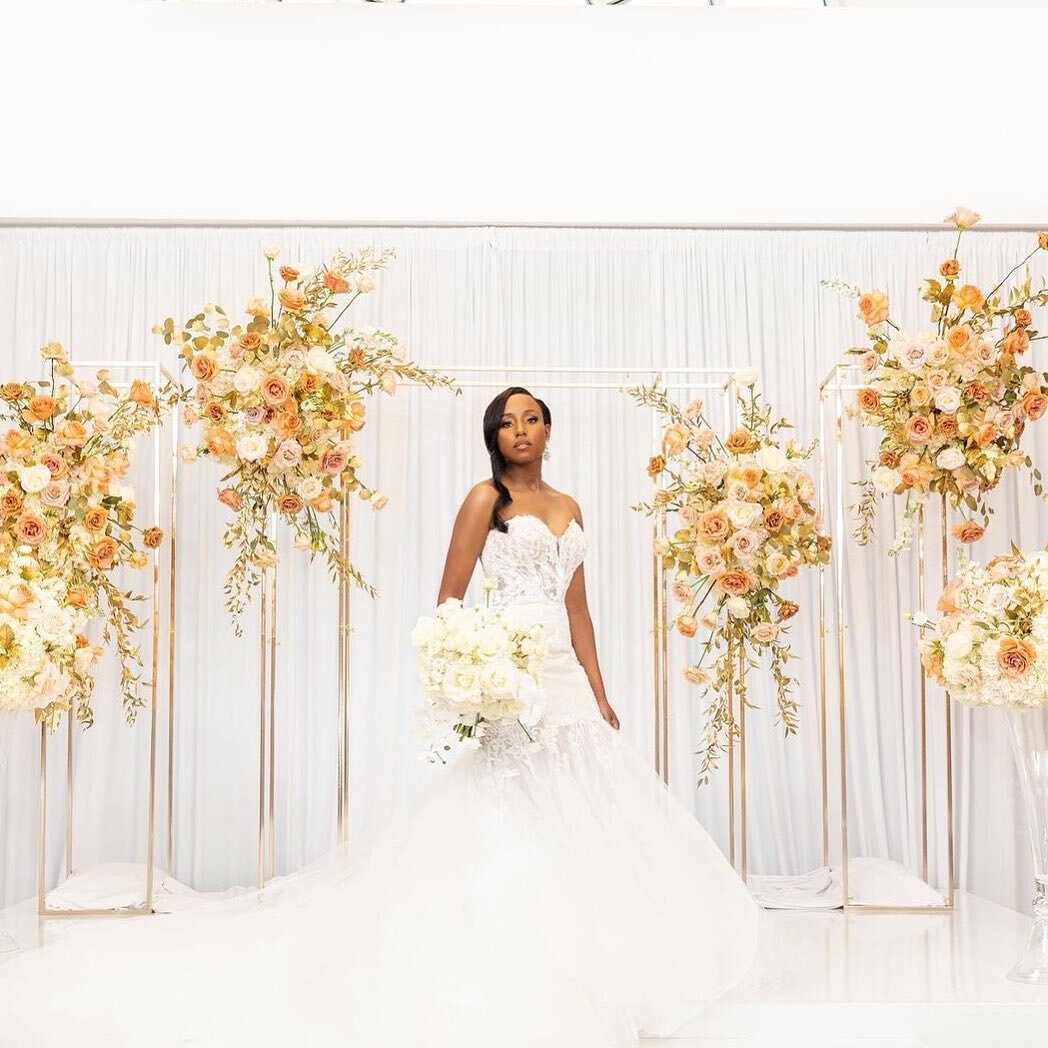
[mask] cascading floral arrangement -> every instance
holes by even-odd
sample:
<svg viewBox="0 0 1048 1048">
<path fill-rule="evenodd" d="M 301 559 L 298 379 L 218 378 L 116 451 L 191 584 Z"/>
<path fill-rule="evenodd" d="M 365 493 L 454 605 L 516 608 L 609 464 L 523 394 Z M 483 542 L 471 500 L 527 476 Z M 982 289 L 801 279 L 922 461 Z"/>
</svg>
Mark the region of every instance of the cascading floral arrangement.
<svg viewBox="0 0 1048 1048">
<path fill-rule="evenodd" d="M 372 596 L 375 591 L 339 550 L 336 507 L 353 492 L 378 511 L 388 499 L 364 483 L 359 474 L 363 462 L 354 450 L 353 436 L 365 426 L 367 397 L 378 389 L 392 395 L 401 379 L 432 387 L 455 388 L 451 380 L 408 361 L 397 337 L 377 328 L 333 330 L 358 297 L 375 289 L 374 273 L 392 258 L 390 250 L 376 257 L 367 247 L 352 255 L 337 253 L 327 264 L 308 272 L 284 264 L 274 273 L 275 248 L 266 248 L 270 289 L 268 301 L 255 297 L 246 305 L 247 322 L 233 326 L 223 309 L 211 304 L 179 326 L 170 317 L 152 330 L 180 350 L 181 363 L 194 379 L 193 401 L 182 410 L 186 425 L 203 424 L 199 440 L 181 449 L 183 461 L 209 457 L 226 470 L 217 498 L 234 512 L 223 539 L 236 556 L 225 582 L 226 605 L 239 634 L 241 616 L 265 570 L 277 562 L 277 553 L 267 525 L 273 515 L 293 529 L 296 547 L 324 557 L 335 579 L 349 578 Z"/>
<path fill-rule="evenodd" d="M 1036 247 L 986 294 L 975 284 L 960 284 L 959 246 L 963 233 L 981 217 L 962 207 L 946 219 L 958 229 L 953 256 L 940 264 L 939 279 L 925 279 L 920 298 L 931 305 L 931 329 L 915 332 L 904 331 L 890 318 L 888 296 L 880 290 L 862 294 L 858 288 L 835 280 L 823 283 L 858 298 L 859 316 L 866 324 L 870 346 L 850 349 L 868 380 L 858 393 L 853 411 L 863 424 L 882 431 L 878 457 L 870 462 L 871 476 L 862 481 L 855 538 L 863 545 L 872 537 L 877 500 L 890 494 L 905 496 L 902 524 L 890 551 L 895 555 L 910 546 L 915 517 L 931 492 L 945 497 L 964 519 L 953 528 L 953 537 L 964 543 L 976 542 L 984 533 L 993 512 L 984 499 L 1008 467 L 1033 467 L 1031 459 L 1018 448 L 1026 423 L 1040 419 L 1048 408 L 1048 375 L 1019 362 L 1034 340 L 1045 337 L 1032 330 L 1032 307 L 1048 304 L 1048 287 L 1034 293 L 1029 277 L 1005 293 L 1002 289 L 1011 276 L 1048 245 L 1048 233 L 1039 233 Z M 1044 495 L 1040 471 L 1032 470 L 1035 493 Z"/>
<path fill-rule="evenodd" d="M 1009 554 L 997 556 L 984 566 L 970 560 L 963 563 L 958 576 L 939 597 L 938 610 L 943 615 L 937 622 L 923 612 L 910 617 L 924 632 L 919 643 L 923 667 L 957 700 L 969 706 L 1036 707 L 1048 704 L 1048 550 L 1026 554 L 1013 545 Z"/>
<path fill-rule="evenodd" d="M 132 606 L 145 598 L 118 585 L 113 576 L 120 567 L 143 568 L 164 537 L 160 528 L 136 525 L 136 494 L 127 480 L 135 438 L 152 430 L 181 395 L 169 382 L 157 391 L 147 382 L 135 379 L 127 390 L 118 390 L 105 369 L 93 379 L 76 379 L 65 348 L 53 341 L 40 351 L 50 366 L 50 379 L 37 382 L 7 382 L 0 385 L 0 416 L 12 423 L 0 440 L 0 556 L 15 592 L 34 597 L 25 607 L 45 607 L 53 599 L 86 618 L 101 618 L 103 642 L 115 641 L 120 667 L 122 705 L 129 724 L 145 702 L 140 691 L 141 657 L 133 635 L 143 626 Z M 51 698 L 35 707 L 37 719 L 53 730 L 75 698 L 77 721 L 90 727 L 94 719 L 83 654 L 70 689 L 59 695 L 48 685 L 40 693 Z M 4 635 L 15 644 L 36 619 L 31 615 Z M 26 590 L 20 590 L 12 579 L 21 573 Z M 27 704 L 27 690 L 17 702 L 21 708 Z M 6 657 L 24 666 L 8 648 Z M 50 669 L 42 680 L 55 681 Z"/>
<path fill-rule="evenodd" d="M 761 655 L 768 653 L 776 686 L 777 719 L 788 736 L 798 730 L 798 706 L 791 693 L 795 682 L 786 669 L 790 654 L 787 623 L 800 608 L 780 595 L 780 585 L 806 565 L 828 564 L 831 545 L 814 506 L 816 487 L 803 465 L 813 455 L 815 443 L 805 447 L 781 438 L 790 425 L 784 419 L 775 420 L 755 388 L 756 372 L 750 369 L 735 375 L 735 394 L 741 425 L 722 439 L 707 421 L 701 399 L 679 408 L 656 386 L 626 390 L 640 404 L 655 408 L 666 422 L 662 453 L 649 460 L 648 475 L 660 485 L 653 500 L 632 507 L 648 515 L 676 515 L 678 526 L 656 542 L 655 554 L 661 557 L 664 569 L 676 572 L 671 590 L 681 609 L 669 625 L 685 638 L 695 638 L 701 626 L 709 632 L 695 663 L 683 671 L 687 682 L 712 688 L 713 696 L 705 711 L 706 724 L 699 783 L 704 784 L 737 729 L 729 701 L 730 688 L 749 706 L 743 666 L 756 666 Z"/>
</svg>

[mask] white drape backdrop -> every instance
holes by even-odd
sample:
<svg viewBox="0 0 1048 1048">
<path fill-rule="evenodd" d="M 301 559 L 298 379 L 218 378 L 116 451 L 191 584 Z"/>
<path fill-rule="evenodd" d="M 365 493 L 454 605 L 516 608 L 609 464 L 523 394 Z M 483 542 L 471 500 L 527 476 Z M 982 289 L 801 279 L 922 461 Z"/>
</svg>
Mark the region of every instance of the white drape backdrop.
<svg viewBox="0 0 1048 1048">
<path fill-rule="evenodd" d="M 398 256 L 376 293 L 355 305 L 354 323 L 379 323 L 402 336 L 414 358 L 429 366 L 467 363 L 507 367 L 495 386 L 460 396 L 410 389 L 376 402 L 362 444 L 367 473 L 392 499 L 379 517 L 360 503 L 354 514 L 353 558 L 380 590 L 380 600 L 353 599 L 351 803 L 353 834 L 361 842 L 436 773 L 416 760 L 409 719 L 416 696 L 409 628 L 434 602 L 454 513 L 469 485 L 488 474 L 479 428 L 483 404 L 523 366 L 627 367 L 756 365 L 776 410 L 795 420 L 801 440 L 816 436 L 818 382 L 862 332 L 851 303 L 818 286 L 821 278 L 838 277 L 889 291 L 905 324 L 923 323 L 914 289 L 953 247 L 947 233 L 473 228 L 8 228 L 0 232 L 0 378 L 40 375 L 37 347 L 56 337 L 82 359 L 148 359 L 170 353 L 149 329 L 169 315 L 182 319 L 210 300 L 234 312 L 263 285 L 262 243 L 280 244 L 282 261 L 316 263 L 338 247 L 394 247 Z M 175 876 L 201 889 L 252 882 L 256 866 L 258 651 L 249 612 L 244 639 L 236 640 L 221 607 L 223 509 L 214 499 L 218 473 L 204 463 L 182 470 L 179 488 Z M 554 420 L 548 480 L 578 497 L 591 538 L 587 580 L 605 678 L 626 734 L 651 753 L 648 523 L 628 507 L 645 493 L 650 420 L 617 391 L 559 389 L 550 376 L 522 380 L 551 405 Z M 834 536 L 850 561 L 848 656 L 853 669 L 851 852 L 918 862 L 919 801 L 911 703 L 915 670 L 909 626 L 900 617 L 915 607 L 912 561 L 854 549 L 844 535 Z M 336 597 L 323 571 L 288 549 L 280 571 L 277 868 L 290 871 L 325 851 L 334 841 Z M 754 680 L 752 697 L 767 708 L 750 717 L 750 870 L 798 873 L 821 863 L 816 585 L 812 577 L 794 584 L 803 609 L 793 628 L 803 721 L 801 736 L 784 744 L 772 723 L 768 690 Z M 1003 720 L 992 714 L 957 714 L 957 876 L 962 887 L 1025 908 L 1030 869 Z M 145 721 L 129 735 L 116 706 L 99 695 L 97 728 L 78 742 L 76 864 L 144 857 Z M 0 905 L 24 898 L 35 889 L 38 735 L 24 720 L 15 727 L 0 774 Z M 672 788 L 725 845 L 725 776 L 703 791 L 694 790 L 698 697 L 680 679 L 678 653 L 672 682 Z M 1031 547 L 1047 540 L 1043 510 L 1026 487 L 1007 480 L 998 494 L 996 527 L 975 552 L 988 556 L 1012 539 Z M 1030 234 L 974 231 L 965 238 L 966 277 L 987 286 L 1027 253 Z M 49 878 L 60 874 L 64 835 L 60 793 L 49 826 Z M 1047 439 L 1035 425 L 1025 439 L 1044 464 Z M 942 819 L 932 833 L 933 854 L 941 853 Z"/>
</svg>

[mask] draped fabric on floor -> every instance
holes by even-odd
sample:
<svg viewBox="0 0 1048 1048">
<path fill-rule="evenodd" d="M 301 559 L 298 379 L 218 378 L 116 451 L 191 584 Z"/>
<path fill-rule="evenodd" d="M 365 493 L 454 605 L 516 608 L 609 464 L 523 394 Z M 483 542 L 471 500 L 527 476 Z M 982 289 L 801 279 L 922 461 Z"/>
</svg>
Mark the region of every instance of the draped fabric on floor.
<svg viewBox="0 0 1048 1048">
<path fill-rule="evenodd" d="M 513 372 L 512 367 L 702 367 L 756 365 L 776 410 L 795 421 L 800 440 L 817 436 L 817 385 L 844 350 L 864 337 L 852 304 L 818 283 L 836 277 L 890 292 L 895 317 L 913 328 L 926 320 L 915 288 L 953 249 L 947 232 L 869 232 L 462 228 L 8 228 L 0 232 L 0 379 L 41 376 L 38 346 L 58 338 L 81 360 L 171 358 L 149 327 L 170 315 L 182 320 L 210 301 L 234 313 L 264 285 L 262 243 L 280 244 L 282 261 L 315 265 L 336 248 L 394 247 L 398 255 L 376 292 L 353 307 L 355 324 L 378 324 L 398 334 L 421 364 L 506 366 L 493 383 L 533 385 L 554 412 L 548 481 L 579 499 L 591 541 L 587 583 L 607 688 L 629 738 L 650 757 L 652 736 L 649 523 L 628 508 L 645 494 L 651 420 L 617 391 L 559 389 L 553 376 Z M 360 445 L 365 474 L 392 497 L 382 515 L 354 507 L 353 555 L 382 596 L 373 604 L 359 594 L 353 604 L 351 815 L 356 839 L 368 836 L 440 772 L 417 761 L 410 714 L 417 695 L 409 628 L 434 602 L 455 510 L 470 485 L 488 474 L 479 417 L 495 386 L 461 396 L 411 389 L 375 401 Z M 219 471 L 203 463 L 182 470 L 179 489 L 175 815 L 175 876 L 203 890 L 252 881 L 256 870 L 258 606 L 238 641 L 222 611 L 223 509 L 214 498 Z M 852 854 L 891 855 L 918 868 L 920 788 L 911 628 L 901 617 L 916 607 L 913 560 L 885 558 L 892 522 L 886 513 L 875 550 L 858 551 L 840 534 L 849 567 L 850 742 L 855 757 L 849 825 Z M 281 567 L 276 861 L 278 873 L 298 868 L 334 844 L 337 597 L 322 568 L 288 547 Z M 814 575 L 791 584 L 803 609 L 793 628 L 802 715 L 801 736 L 782 742 L 765 680 L 751 681 L 752 699 L 766 708 L 750 715 L 750 870 L 794 874 L 821 864 L 816 581 Z M 991 713 L 957 713 L 956 818 L 959 884 L 1011 906 L 1027 905 L 1029 864 L 1003 719 Z M 76 864 L 145 857 L 146 720 L 129 734 L 104 682 L 96 704 L 98 725 L 77 744 Z M 25 898 L 35 890 L 38 805 L 38 734 L 27 718 L 0 728 L 13 733 L 0 774 L 0 905 Z M 671 785 L 724 846 L 727 838 L 725 776 L 699 792 L 693 787 L 700 699 L 680 678 L 682 642 L 675 639 L 671 697 Z M 995 497 L 996 524 L 975 553 L 988 557 L 1013 539 L 1030 548 L 1048 539 L 1043 510 L 1023 480 L 1007 479 Z M 987 288 L 1028 252 L 1032 234 L 974 231 L 964 240 L 965 277 Z M 62 762 L 55 760 L 48 875 L 53 884 L 63 867 Z M 1046 427 L 1032 426 L 1025 445 L 1045 463 Z M 931 855 L 941 854 L 942 819 L 931 827 Z M 848 466 L 858 476 L 858 444 Z"/>
</svg>

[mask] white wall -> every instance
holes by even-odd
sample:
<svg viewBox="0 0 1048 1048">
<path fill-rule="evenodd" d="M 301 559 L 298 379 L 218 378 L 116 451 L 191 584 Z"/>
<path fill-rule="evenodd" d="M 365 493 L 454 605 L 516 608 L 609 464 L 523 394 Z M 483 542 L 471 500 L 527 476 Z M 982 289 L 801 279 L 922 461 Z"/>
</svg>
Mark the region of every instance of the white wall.
<svg viewBox="0 0 1048 1048">
<path fill-rule="evenodd" d="M 7 45 L 0 81 L 5 114 L 0 216 L 14 220 L 57 219 L 406 223 L 693 224 L 928 224 L 962 201 L 998 224 L 1048 222 L 1039 173 L 1044 152 L 1036 121 L 1022 119 L 1044 93 L 1041 63 L 1023 43 L 1048 38 L 1048 12 L 1033 10 L 756 10 L 605 7 L 415 7 L 406 5 L 136 4 L 36 4 L 0 6 L 0 37 Z"/>
</svg>

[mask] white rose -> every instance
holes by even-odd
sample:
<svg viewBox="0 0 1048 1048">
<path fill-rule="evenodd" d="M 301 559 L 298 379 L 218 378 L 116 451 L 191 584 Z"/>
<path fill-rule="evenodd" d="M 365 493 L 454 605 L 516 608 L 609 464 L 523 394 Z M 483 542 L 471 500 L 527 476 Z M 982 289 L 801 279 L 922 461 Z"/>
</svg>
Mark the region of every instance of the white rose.
<svg viewBox="0 0 1048 1048">
<path fill-rule="evenodd" d="M 313 346 L 309 351 L 306 358 L 306 364 L 308 369 L 318 374 L 330 374 L 337 370 L 337 363 L 323 346 Z"/>
<path fill-rule="evenodd" d="M 961 393 L 954 387 L 946 387 L 941 389 L 936 393 L 935 400 L 935 405 L 937 409 L 943 412 L 952 414 L 958 410 L 961 404 Z"/>
<path fill-rule="evenodd" d="M 484 666 L 480 675 L 481 686 L 486 694 L 497 697 L 512 697 L 515 682 L 512 668 L 499 661 L 493 661 Z"/>
<path fill-rule="evenodd" d="M 258 389 L 261 381 L 261 373 L 253 367 L 245 366 L 238 370 L 235 375 L 233 381 L 233 385 L 237 393 L 246 396 Z"/>
<path fill-rule="evenodd" d="M 956 446 L 948 446 L 941 451 L 936 459 L 936 463 L 942 470 L 953 470 L 958 468 L 965 463 L 965 457 L 962 451 Z"/>
<path fill-rule="evenodd" d="M 900 481 L 899 475 L 896 471 L 882 465 L 874 468 L 872 476 L 874 486 L 877 491 L 883 493 L 891 493 L 898 485 Z"/>
<path fill-rule="evenodd" d="M 51 472 L 45 465 L 36 465 L 29 467 L 23 467 L 18 470 L 19 481 L 24 491 L 31 494 L 39 493 L 51 482 Z"/>
<path fill-rule="evenodd" d="M 734 528 L 745 528 L 756 522 L 762 515 L 762 510 L 760 504 L 736 500 L 726 500 L 723 506 Z"/>
<path fill-rule="evenodd" d="M 930 626 L 933 620 L 931 618 L 925 611 L 919 611 L 914 613 L 910 616 L 911 620 L 915 626 L 922 627 Z"/>
<path fill-rule="evenodd" d="M 265 455 L 268 447 L 268 439 L 259 434 L 249 433 L 240 438 L 236 443 L 236 449 L 238 456 L 246 461 L 257 461 Z"/>
<path fill-rule="evenodd" d="M 749 367 L 737 370 L 732 377 L 733 383 L 738 387 L 751 387 L 756 383 L 758 376 L 758 369 Z"/>
<path fill-rule="evenodd" d="M 944 642 L 944 648 L 947 656 L 954 659 L 963 659 L 971 652 L 973 645 L 973 639 L 971 634 L 966 628 L 955 630 Z"/>
<path fill-rule="evenodd" d="M 758 465 L 766 472 L 772 474 L 780 473 L 787 467 L 787 457 L 783 449 L 776 445 L 768 445 L 760 449 L 755 453 L 754 458 Z"/>
<path fill-rule="evenodd" d="M 323 492 L 323 483 L 319 477 L 312 476 L 306 478 L 297 486 L 296 491 L 299 496 L 307 501 L 317 498 Z"/>
<path fill-rule="evenodd" d="M 195 461 L 198 456 L 198 451 L 197 447 L 189 445 L 184 445 L 179 448 L 178 455 L 180 461 L 185 464 L 189 464 Z"/>
<path fill-rule="evenodd" d="M 732 618 L 739 619 L 747 618 L 750 613 L 750 607 L 748 602 L 742 597 L 732 597 L 727 600 L 726 607 L 729 614 Z"/>
</svg>

